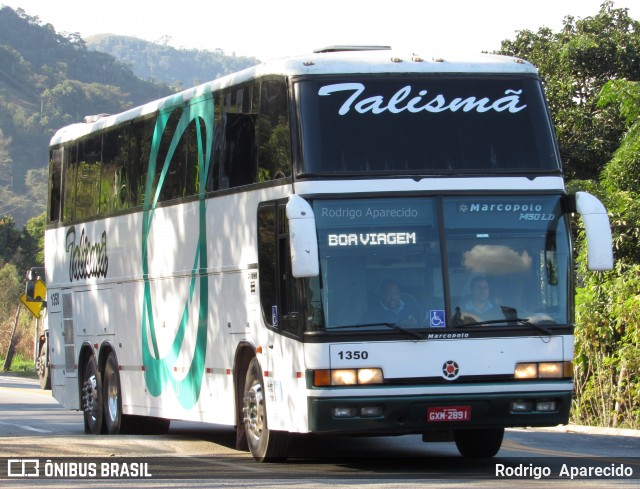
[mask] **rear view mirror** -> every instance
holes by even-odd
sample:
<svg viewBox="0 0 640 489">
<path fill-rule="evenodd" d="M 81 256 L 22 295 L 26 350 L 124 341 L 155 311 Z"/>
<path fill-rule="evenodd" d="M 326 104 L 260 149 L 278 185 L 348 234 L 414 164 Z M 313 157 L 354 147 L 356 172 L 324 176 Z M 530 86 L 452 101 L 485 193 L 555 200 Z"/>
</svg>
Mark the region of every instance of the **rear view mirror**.
<svg viewBox="0 0 640 489">
<path fill-rule="evenodd" d="M 291 195 L 286 206 L 286 212 L 289 224 L 289 234 L 291 255 L 292 275 L 297 278 L 318 276 L 319 272 L 319 265 L 318 250 L 316 226 L 314 214 L 312 209 L 308 202 L 298 195 Z"/>
<path fill-rule="evenodd" d="M 611 270 L 613 267 L 613 262 L 612 239 L 610 225 L 606 210 L 602 203 L 594 196 L 586 192 L 577 192 L 575 196 L 575 202 L 576 210 L 582 217 L 586 233 L 587 242 L 588 266 L 590 270 L 598 271 Z"/>
</svg>

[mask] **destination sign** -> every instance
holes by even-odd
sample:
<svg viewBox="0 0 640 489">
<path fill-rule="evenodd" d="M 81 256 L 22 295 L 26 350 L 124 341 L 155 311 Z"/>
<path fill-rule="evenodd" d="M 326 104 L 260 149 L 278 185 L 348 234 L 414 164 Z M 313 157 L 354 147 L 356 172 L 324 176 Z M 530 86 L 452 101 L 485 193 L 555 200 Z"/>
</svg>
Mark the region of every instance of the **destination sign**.
<svg viewBox="0 0 640 489">
<path fill-rule="evenodd" d="M 374 246 L 397 245 L 409 245 L 417 243 L 416 236 L 416 232 L 390 232 L 386 233 L 352 233 L 328 234 L 328 246 Z"/>
</svg>

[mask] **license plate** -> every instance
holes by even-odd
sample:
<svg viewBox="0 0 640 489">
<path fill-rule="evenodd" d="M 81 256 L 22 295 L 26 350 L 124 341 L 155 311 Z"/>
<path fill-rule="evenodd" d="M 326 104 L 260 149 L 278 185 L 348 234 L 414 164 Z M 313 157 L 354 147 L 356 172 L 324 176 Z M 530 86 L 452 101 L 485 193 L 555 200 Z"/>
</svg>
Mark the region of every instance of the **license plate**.
<svg viewBox="0 0 640 489">
<path fill-rule="evenodd" d="M 447 406 L 445 407 L 432 407 L 428 408 L 427 418 L 428 422 L 456 422 L 471 421 L 471 406 Z"/>
</svg>

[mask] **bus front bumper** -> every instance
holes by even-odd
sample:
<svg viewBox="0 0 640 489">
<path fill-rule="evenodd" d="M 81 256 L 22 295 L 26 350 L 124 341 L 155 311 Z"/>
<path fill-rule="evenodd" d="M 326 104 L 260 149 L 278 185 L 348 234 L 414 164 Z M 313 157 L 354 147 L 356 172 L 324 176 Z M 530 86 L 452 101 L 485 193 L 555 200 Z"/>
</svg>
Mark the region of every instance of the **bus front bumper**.
<svg viewBox="0 0 640 489">
<path fill-rule="evenodd" d="M 478 428 L 554 426 L 568 422 L 572 398 L 572 391 L 540 391 L 486 394 L 355 397 L 308 397 L 309 426 L 310 432 L 319 433 L 378 435 L 423 433 L 434 430 L 452 430 Z"/>
</svg>

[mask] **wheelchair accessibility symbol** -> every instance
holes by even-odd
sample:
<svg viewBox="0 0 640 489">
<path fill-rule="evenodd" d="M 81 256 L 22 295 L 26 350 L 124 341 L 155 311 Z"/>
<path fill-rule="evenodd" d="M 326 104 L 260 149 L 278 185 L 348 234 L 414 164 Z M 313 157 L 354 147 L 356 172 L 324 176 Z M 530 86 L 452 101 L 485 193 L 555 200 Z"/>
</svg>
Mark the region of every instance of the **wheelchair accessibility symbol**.
<svg viewBox="0 0 640 489">
<path fill-rule="evenodd" d="M 429 310 L 429 321 L 431 327 L 442 328 L 446 327 L 445 316 L 445 310 Z"/>
</svg>

